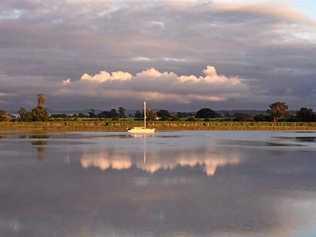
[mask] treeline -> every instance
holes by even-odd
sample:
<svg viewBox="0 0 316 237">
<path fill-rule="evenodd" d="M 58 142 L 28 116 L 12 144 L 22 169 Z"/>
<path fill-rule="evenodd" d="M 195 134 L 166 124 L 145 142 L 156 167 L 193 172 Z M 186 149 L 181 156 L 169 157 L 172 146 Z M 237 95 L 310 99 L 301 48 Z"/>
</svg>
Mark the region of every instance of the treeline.
<svg viewBox="0 0 316 237">
<path fill-rule="evenodd" d="M 303 107 L 298 110 L 299 111 L 293 112 L 289 112 L 287 103 L 281 102 L 277 102 L 270 105 L 266 112 L 254 115 L 250 115 L 245 113 L 237 113 L 233 115 L 233 120 L 236 121 L 256 121 L 261 122 L 259 121 L 288 122 L 316 122 L 316 113 L 310 108 Z"/>
<path fill-rule="evenodd" d="M 160 120 L 161 121 L 200 121 L 198 120 L 207 121 L 243 121 L 247 122 L 262 121 L 266 122 L 271 121 L 276 122 L 280 121 L 285 122 L 316 122 L 316 113 L 312 109 L 303 107 L 295 112 L 289 112 L 287 104 L 283 102 L 276 102 L 271 104 L 265 112 L 256 114 L 246 113 L 237 113 L 219 112 L 215 111 L 210 108 L 203 108 L 195 112 L 170 112 L 167 110 L 159 110 L 155 111 L 150 109 L 147 110 L 147 120 L 152 121 Z M 114 120 L 123 119 L 127 119 L 142 120 L 144 116 L 143 111 L 137 111 L 131 114 L 127 114 L 126 109 L 120 106 L 118 109 L 112 109 L 108 111 L 104 111 L 96 114 L 95 110 L 91 110 L 86 114 L 75 114 L 70 116 L 65 114 L 58 114 L 52 115 L 52 118 L 89 118 L 110 119 Z"/>
<path fill-rule="evenodd" d="M 210 108 L 203 108 L 195 112 L 170 112 L 167 110 L 159 110 L 155 111 L 150 109 L 147 110 L 147 121 L 154 121 L 220 121 L 261 122 L 261 121 L 286 122 L 316 122 L 316 113 L 310 108 L 301 107 L 297 112 L 289 112 L 288 105 L 283 102 L 275 102 L 269 106 L 265 112 L 257 113 L 243 113 L 239 112 L 235 113 L 223 112 L 219 112 L 215 111 Z M 97 112 L 95 109 L 91 109 L 86 113 L 77 113 L 69 115 L 67 114 L 49 114 L 45 107 L 46 99 L 44 95 L 38 95 L 38 102 L 36 107 L 29 111 L 24 108 L 22 108 L 18 111 L 17 116 L 13 116 L 9 113 L 4 111 L 0 111 L 0 121 L 22 121 L 24 122 L 58 120 L 76 120 L 87 119 L 91 120 L 95 119 L 99 120 L 106 119 L 115 120 L 142 120 L 144 116 L 143 111 L 138 110 L 133 113 L 128 113 L 126 109 L 122 107 L 114 108 L 110 110 L 101 111 Z"/>
</svg>

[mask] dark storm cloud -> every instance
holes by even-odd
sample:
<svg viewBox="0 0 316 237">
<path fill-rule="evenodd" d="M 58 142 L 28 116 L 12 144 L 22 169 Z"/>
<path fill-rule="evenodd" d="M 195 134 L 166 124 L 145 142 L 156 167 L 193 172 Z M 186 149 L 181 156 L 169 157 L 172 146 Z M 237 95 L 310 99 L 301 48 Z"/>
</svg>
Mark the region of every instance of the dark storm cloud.
<svg viewBox="0 0 316 237">
<path fill-rule="evenodd" d="M 76 101 L 78 106 L 99 107 L 110 106 L 119 102 L 126 106 L 138 104 L 138 99 L 127 98 L 121 100 L 97 93 L 88 97 L 84 94 L 55 96 L 53 92 L 62 81 L 71 78 L 73 82 L 78 81 L 83 74 L 87 73 L 93 75 L 103 70 L 110 72 L 121 70 L 133 74 L 153 67 L 161 71 L 173 72 L 179 75 L 194 75 L 198 77 L 207 65 L 214 66 L 222 74 L 228 77 L 237 76 L 249 89 L 229 96 L 219 89 L 217 94 L 213 94 L 216 87 L 210 88 L 208 96 L 223 96 L 225 100 L 213 103 L 207 100 L 192 100 L 189 105 L 180 101 L 166 102 L 152 101 L 154 106 L 187 109 L 209 104 L 219 108 L 263 108 L 275 99 L 286 100 L 292 108 L 301 105 L 316 106 L 314 102 L 316 67 L 316 39 L 315 22 L 290 6 L 290 2 L 285 2 L 281 5 L 255 3 L 251 4 L 224 4 L 220 1 L 121 1 L 99 0 L 73 0 L 43 1 L 29 0 L 13 1 L 5 0 L 0 2 L 0 93 L 11 93 L 11 97 L 1 97 L 2 107 L 15 109 L 21 106 L 22 97 L 34 96 L 35 91 L 42 91 L 48 94 L 50 107 L 61 109 L 70 109 L 72 103 L 60 103 L 65 100 Z M 157 90 L 142 91 L 146 93 L 165 93 L 163 86 L 157 86 Z M 126 84 L 119 89 L 135 93 L 135 89 Z M 194 91 L 195 96 L 201 94 Z"/>
</svg>

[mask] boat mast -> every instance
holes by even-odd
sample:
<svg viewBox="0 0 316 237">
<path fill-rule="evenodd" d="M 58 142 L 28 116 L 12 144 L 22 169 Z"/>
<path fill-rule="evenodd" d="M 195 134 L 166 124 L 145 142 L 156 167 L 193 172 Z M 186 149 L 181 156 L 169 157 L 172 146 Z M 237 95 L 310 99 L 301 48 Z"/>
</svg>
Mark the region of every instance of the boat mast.
<svg viewBox="0 0 316 237">
<path fill-rule="evenodd" d="M 144 100 L 144 128 L 146 128 L 146 116 L 147 118 L 146 113 L 146 103 Z"/>
</svg>

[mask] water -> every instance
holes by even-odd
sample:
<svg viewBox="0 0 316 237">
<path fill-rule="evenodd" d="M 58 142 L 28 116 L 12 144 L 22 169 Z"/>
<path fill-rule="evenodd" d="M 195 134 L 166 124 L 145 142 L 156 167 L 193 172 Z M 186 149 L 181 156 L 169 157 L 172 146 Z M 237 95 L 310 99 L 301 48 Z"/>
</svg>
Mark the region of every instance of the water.
<svg viewBox="0 0 316 237">
<path fill-rule="evenodd" d="M 247 237 L 266 236 L 289 237 L 294 236 L 311 237 L 316 236 L 316 133 L 229 132 L 174 132 L 170 133 L 160 133 L 153 137 L 141 138 L 130 137 L 123 133 L 76 133 L 56 134 L 0 135 L 0 236 L 43 237 L 60 236 L 75 237 L 126 236 L 186 236 Z"/>
</svg>

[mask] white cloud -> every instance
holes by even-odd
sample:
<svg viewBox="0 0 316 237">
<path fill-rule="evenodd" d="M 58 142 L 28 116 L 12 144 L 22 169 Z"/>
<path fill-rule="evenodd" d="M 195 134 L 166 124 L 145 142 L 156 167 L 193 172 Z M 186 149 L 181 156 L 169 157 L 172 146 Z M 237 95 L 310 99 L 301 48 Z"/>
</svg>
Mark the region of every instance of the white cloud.
<svg viewBox="0 0 316 237">
<path fill-rule="evenodd" d="M 62 94 L 73 94 L 94 97 L 136 99 L 144 99 L 152 101 L 172 101 L 177 103 L 188 104 L 194 101 L 222 101 L 240 95 L 241 92 L 247 91 L 247 86 L 237 77 L 231 77 L 218 74 L 215 67 L 207 66 L 202 76 L 188 75 L 178 75 L 174 72 L 161 72 L 154 68 L 147 69 L 133 75 L 131 73 L 121 71 L 113 72 L 101 71 L 95 75 L 83 74 L 80 80 L 74 82 L 67 80 L 62 82 L 62 87 L 58 92 Z"/>
<path fill-rule="evenodd" d="M 71 84 L 71 79 L 68 78 L 68 79 L 62 81 L 62 84 L 65 86 L 67 86 Z"/>
<path fill-rule="evenodd" d="M 185 82 L 200 83 L 202 82 L 213 85 L 232 86 L 237 86 L 241 84 L 240 78 L 236 77 L 228 77 L 221 75 L 218 74 L 214 66 L 207 66 L 207 67 L 204 71 L 203 69 L 204 76 L 197 77 L 193 75 L 187 76 L 180 76 L 179 79 L 181 82 Z"/>
<path fill-rule="evenodd" d="M 132 79 L 132 75 L 130 73 L 119 71 L 109 73 L 105 71 L 102 71 L 92 76 L 88 74 L 83 74 L 81 78 L 81 81 L 86 81 L 99 83 L 103 83 L 107 81 L 122 80 L 122 81 L 126 80 L 130 80 Z"/>
<path fill-rule="evenodd" d="M 180 58 L 168 57 L 163 57 L 162 60 L 166 62 L 187 62 L 188 60 L 184 58 Z"/>
<path fill-rule="evenodd" d="M 134 62 L 159 62 L 176 63 L 189 63 L 197 60 L 189 58 L 166 57 L 152 58 L 149 57 L 139 56 L 137 57 L 132 57 L 130 60 Z"/>
<path fill-rule="evenodd" d="M 138 81 L 143 80 L 144 83 L 149 79 L 155 79 L 158 81 L 166 81 L 166 80 L 170 83 L 182 84 L 183 83 L 199 83 L 205 85 L 210 85 L 230 87 L 241 85 L 241 80 L 237 77 L 228 77 L 223 75 L 219 75 L 216 70 L 214 66 L 207 66 L 203 71 L 204 76 L 185 75 L 179 76 L 173 72 L 161 72 L 154 68 L 147 69 L 142 71 L 138 73 L 134 76 L 128 72 L 119 71 L 110 73 L 106 71 L 102 71 L 95 75 L 83 74 L 80 80 L 98 83 L 105 83 L 109 81 Z"/>
<path fill-rule="evenodd" d="M 150 26 L 151 26 L 155 28 L 157 28 L 161 30 L 164 30 L 165 28 L 165 23 L 161 21 L 151 21 L 149 22 Z"/>
<path fill-rule="evenodd" d="M 208 0 L 161 0 L 161 3 L 170 7 L 181 10 L 184 9 L 189 8 L 195 6 L 199 4 L 207 3 L 210 1 Z"/>
<path fill-rule="evenodd" d="M 137 56 L 139 57 L 135 57 L 131 58 L 131 61 L 140 62 L 148 62 L 152 61 L 152 59 L 148 57 L 147 57 Z"/>
<path fill-rule="evenodd" d="M 151 78 L 157 78 L 161 76 L 163 74 L 154 68 L 149 68 L 151 69 L 148 69 L 136 74 L 136 77 Z"/>
</svg>

